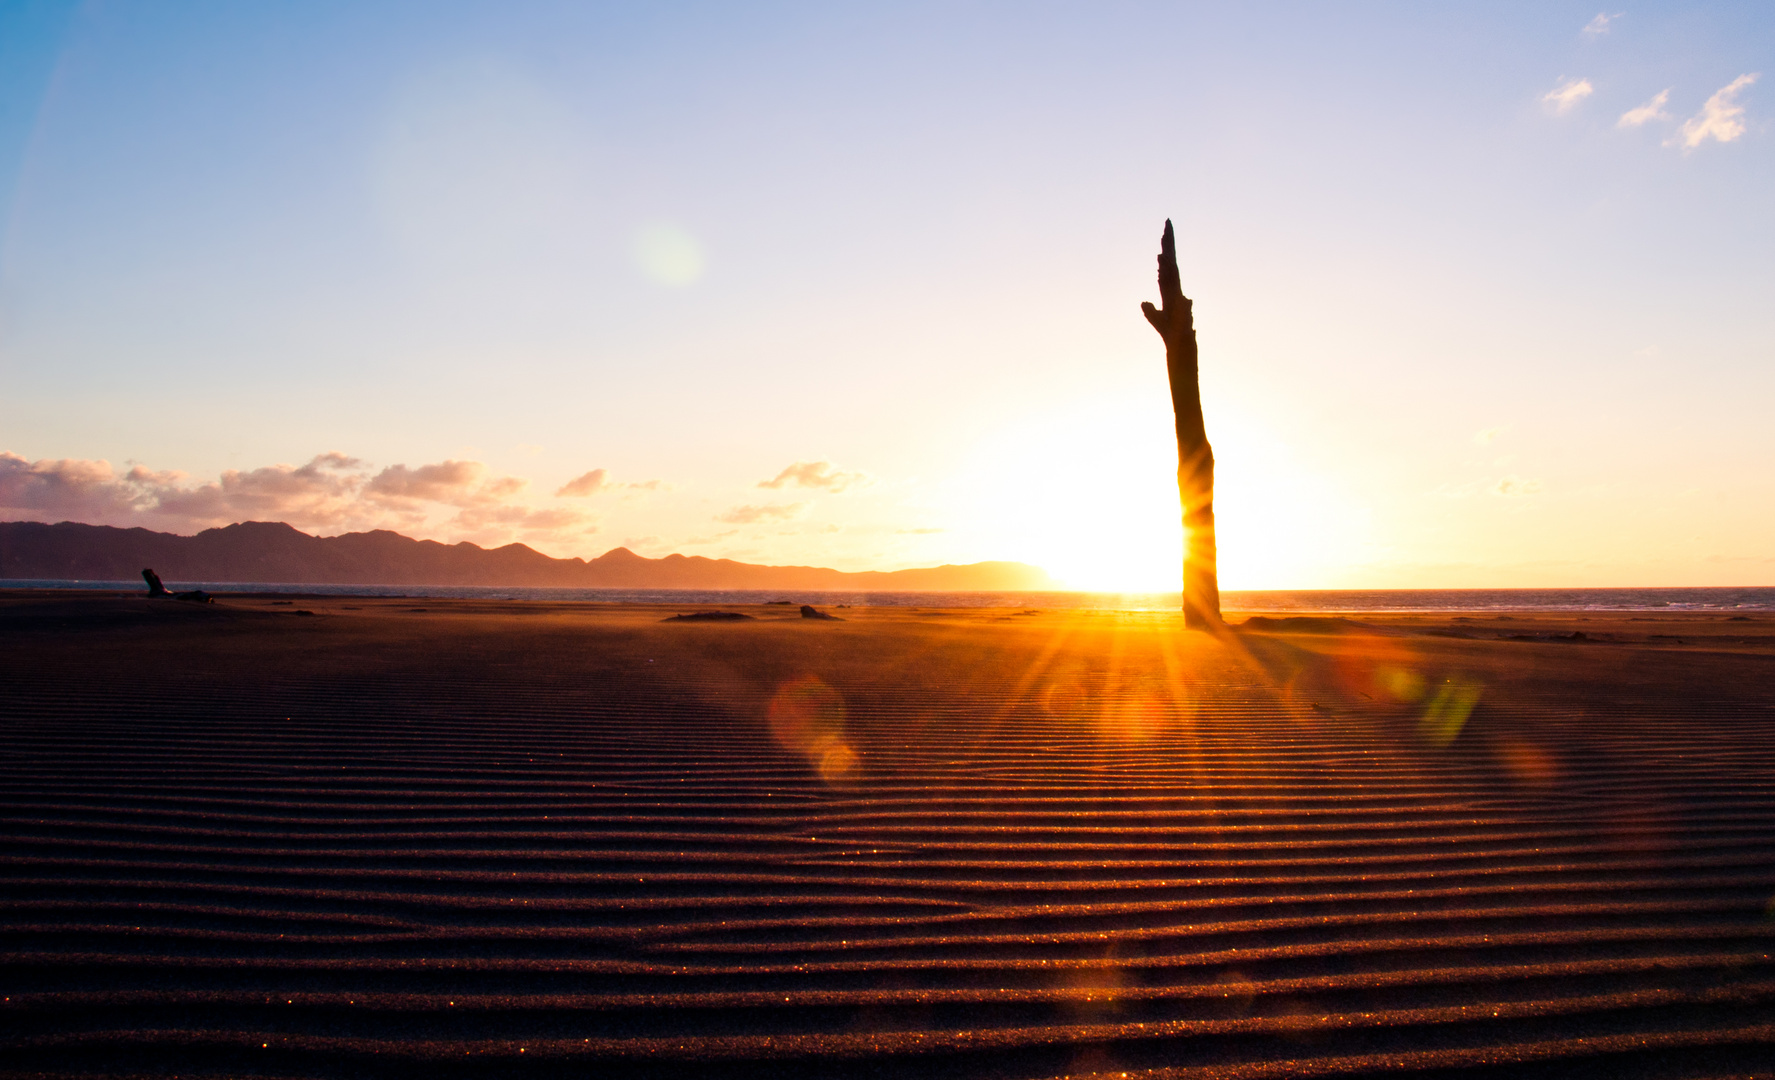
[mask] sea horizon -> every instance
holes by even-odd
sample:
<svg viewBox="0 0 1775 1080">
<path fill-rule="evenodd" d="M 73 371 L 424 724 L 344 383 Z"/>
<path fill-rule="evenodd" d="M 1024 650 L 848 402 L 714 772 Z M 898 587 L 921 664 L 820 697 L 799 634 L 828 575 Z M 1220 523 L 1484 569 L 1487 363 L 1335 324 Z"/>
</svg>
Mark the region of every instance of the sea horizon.
<svg viewBox="0 0 1775 1080">
<path fill-rule="evenodd" d="M 1180 592 L 1084 590 L 1027 590 L 934 592 L 874 590 L 673 589 L 219 582 L 178 582 L 176 586 L 221 594 L 283 594 L 316 597 L 506 600 L 617 604 L 754 605 L 785 602 L 835 607 L 1009 607 L 1077 610 L 1172 611 L 1180 606 Z M 1223 590 L 1222 601 L 1225 611 L 1254 614 L 1300 612 L 1595 611 L 1775 611 L 1775 586 L 1719 587 L 1681 587 L 1245 590 Z M 132 580 L 0 579 L 0 589 L 46 589 L 145 592 L 144 584 Z"/>
</svg>

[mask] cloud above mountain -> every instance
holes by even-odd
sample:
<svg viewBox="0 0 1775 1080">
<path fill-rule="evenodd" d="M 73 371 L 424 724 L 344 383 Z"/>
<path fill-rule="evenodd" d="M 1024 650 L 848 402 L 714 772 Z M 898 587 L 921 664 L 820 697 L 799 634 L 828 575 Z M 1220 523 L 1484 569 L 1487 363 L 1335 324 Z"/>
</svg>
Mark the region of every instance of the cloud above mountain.
<svg viewBox="0 0 1775 1080">
<path fill-rule="evenodd" d="M 156 471 L 134 463 L 121 472 L 105 460 L 63 459 L 31 461 L 12 452 L 0 452 L 0 517 L 13 520 L 76 521 L 125 527 L 139 526 L 184 533 L 250 520 L 278 521 L 325 534 L 381 528 L 432 534 L 449 539 L 496 545 L 514 540 L 563 542 L 596 530 L 593 518 L 577 508 L 536 508 L 517 501 L 529 484 L 524 478 L 494 474 L 482 462 L 452 459 L 416 466 L 397 464 L 377 470 L 360 459 L 338 452 L 321 453 L 302 465 L 277 464 L 248 470 L 226 470 L 214 481 L 195 482 L 182 471 Z"/>
<path fill-rule="evenodd" d="M 785 468 L 772 479 L 758 482 L 757 488 L 780 489 L 790 486 L 820 490 L 832 493 L 838 493 L 867 481 L 864 473 L 839 471 L 828 461 L 797 462 Z"/>
<path fill-rule="evenodd" d="M 509 500 L 527 486 L 527 481 L 513 477 L 488 477 L 486 467 L 479 462 L 448 460 L 439 463 L 410 468 L 404 465 L 388 466 L 364 484 L 363 493 L 367 499 L 402 507 L 431 502 L 463 507 L 480 507 Z"/>
<path fill-rule="evenodd" d="M 600 468 L 589 471 L 571 480 L 555 492 L 556 497 L 583 497 L 595 494 L 610 487 L 607 470 Z"/>
<path fill-rule="evenodd" d="M 609 491 L 620 489 L 632 491 L 655 491 L 663 487 L 659 480 L 617 483 L 611 480 L 606 469 L 595 468 L 571 480 L 555 491 L 555 497 L 587 497 Z"/>
</svg>

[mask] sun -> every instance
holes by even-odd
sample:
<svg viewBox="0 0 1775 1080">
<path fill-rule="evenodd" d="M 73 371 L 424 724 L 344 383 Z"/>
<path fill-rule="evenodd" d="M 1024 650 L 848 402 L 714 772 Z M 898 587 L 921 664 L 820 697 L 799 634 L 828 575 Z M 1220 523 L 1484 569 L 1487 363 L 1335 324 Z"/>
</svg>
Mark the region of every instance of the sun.
<svg viewBox="0 0 1775 1080">
<path fill-rule="evenodd" d="M 1005 557 L 1042 566 L 1067 587 L 1096 591 L 1161 591 L 1178 587 L 1183 539 L 1175 483 L 1175 450 L 1167 401 L 1158 410 L 1130 395 L 1081 402 L 1017 419 L 982 439 L 952 485 L 959 497 L 951 512 L 961 521 L 958 530 L 977 538 L 982 550 L 1006 552 Z"/>
<path fill-rule="evenodd" d="M 950 512 L 958 531 L 975 539 L 982 549 L 1044 567 L 1067 588 L 1105 592 L 1170 592 L 1180 588 L 1183 535 L 1176 483 L 1176 445 L 1169 399 L 1128 392 L 1076 401 L 1018 418 L 985 437 L 956 475 Z M 1319 475 L 1300 466 L 1284 440 L 1241 415 L 1209 415 L 1209 433 L 1217 457 L 1217 504 L 1222 588 L 1312 588 L 1332 564 L 1355 557 L 1364 516 Z"/>
</svg>

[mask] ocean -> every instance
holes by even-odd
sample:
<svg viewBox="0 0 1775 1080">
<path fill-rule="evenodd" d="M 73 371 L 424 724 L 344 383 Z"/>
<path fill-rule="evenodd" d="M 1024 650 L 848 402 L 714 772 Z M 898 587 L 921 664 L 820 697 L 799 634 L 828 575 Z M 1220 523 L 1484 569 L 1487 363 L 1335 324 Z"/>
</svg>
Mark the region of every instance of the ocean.
<svg viewBox="0 0 1775 1080">
<path fill-rule="evenodd" d="M 698 606 L 747 605 L 781 601 L 821 606 L 986 607 L 1144 611 L 1176 610 L 1181 604 L 1178 592 L 1140 593 L 1054 591 L 1030 592 L 872 592 L 797 590 L 595 589 L 526 587 L 333 585 L 178 581 L 168 587 L 240 594 L 287 594 L 320 597 L 446 598 Z M 1655 588 L 1328 590 L 1223 591 L 1222 606 L 1228 612 L 1259 613 L 1314 611 L 1351 612 L 1522 611 L 1775 611 L 1775 587 L 1681 587 Z M 0 579 L 0 588 L 146 591 L 141 581 L 92 581 Z"/>
</svg>

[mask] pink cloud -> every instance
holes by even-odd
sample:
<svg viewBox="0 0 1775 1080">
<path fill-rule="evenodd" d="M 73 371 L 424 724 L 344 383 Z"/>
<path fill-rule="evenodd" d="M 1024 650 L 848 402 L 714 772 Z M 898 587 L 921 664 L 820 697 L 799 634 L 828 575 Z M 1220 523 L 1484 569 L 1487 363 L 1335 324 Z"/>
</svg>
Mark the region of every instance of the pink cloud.
<svg viewBox="0 0 1775 1080">
<path fill-rule="evenodd" d="M 555 492 L 555 497 L 586 497 L 608 491 L 619 489 L 634 491 L 651 491 L 661 488 L 661 482 L 657 480 L 638 482 L 617 483 L 610 480 L 608 470 L 599 467 L 574 478 Z"/>
<path fill-rule="evenodd" d="M 0 452 L 0 512 L 19 520 L 60 520 L 73 517 L 112 519 L 131 515 L 155 503 L 154 489 L 163 478 L 172 479 L 177 474 L 151 474 L 135 468 L 127 476 L 119 478 L 108 461 L 71 459 L 29 461 L 11 452 Z"/>
<path fill-rule="evenodd" d="M 482 480 L 487 468 L 479 462 L 448 460 L 411 469 L 402 464 L 386 467 L 365 485 L 364 492 L 368 498 L 397 504 L 430 501 L 465 507 L 490 504 L 511 498 L 527 485 L 527 481 L 513 477 L 498 477 Z"/>
<path fill-rule="evenodd" d="M 194 487 L 182 487 L 182 473 L 151 474 L 139 465 L 131 474 L 155 477 L 151 486 L 153 503 L 148 512 L 159 518 L 181 520 L 202 528 L 244 520 L 281 520 L 301 528 L 350 526 L 367 515 L 359 497 L 363 484 L 360 460 L 333 451 L 319 455 L 301 467 L 279 464 L 246 471 L 226 470 L 218 481 Z"/>
<path fill-rule="evenodd" d="M 226 470 L 214 481 L 192 484 L 185 473 L 135 465 L 120 476 L 108 461 L 75 459 L 29 461 L 16 453 L 0 452 L 0 519 L 81 522 L 187 533 L 249 520 L 283 521 L 303 530 L 326 534 L 386 527 L 418 537 L 498 545 L 515 539 L 571 547 L 597 529 L 593 518 L 574 508 L 533 508 L 516 501 L 529 482 L 520 477 L 492 475 L 481 462 L 451 460 L 418 466 L 394 465 L 373 473 L 365 462 L 337 451 L 321 454 L 301 466 L 278 464 L 246 470 Z"/>
<path fill-rule="evenodd" d="M 607 469 L 598 468 L 587 472 L 570 481 L 554 493 L 558 497 L 580 497 L 589 496 L 603 490 L 609 486 Z"/>
</svg>

